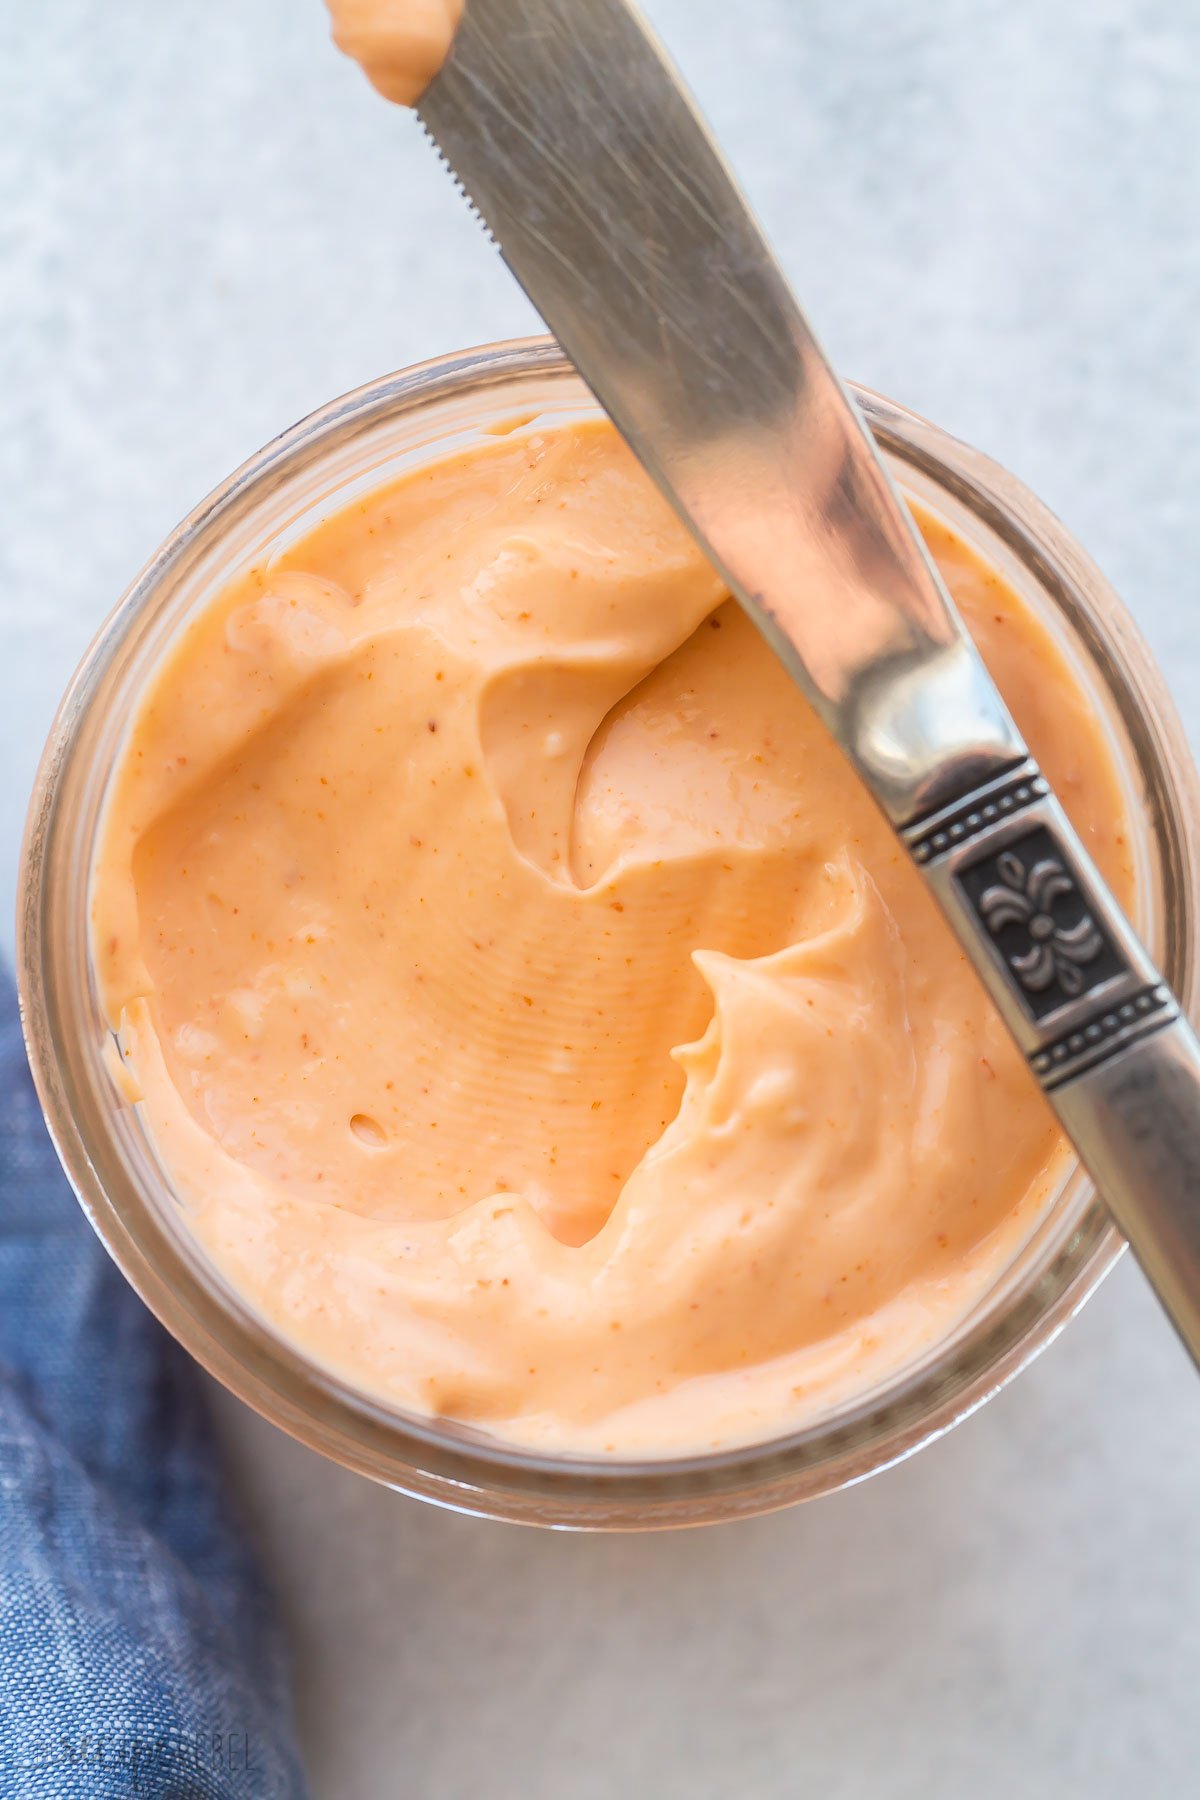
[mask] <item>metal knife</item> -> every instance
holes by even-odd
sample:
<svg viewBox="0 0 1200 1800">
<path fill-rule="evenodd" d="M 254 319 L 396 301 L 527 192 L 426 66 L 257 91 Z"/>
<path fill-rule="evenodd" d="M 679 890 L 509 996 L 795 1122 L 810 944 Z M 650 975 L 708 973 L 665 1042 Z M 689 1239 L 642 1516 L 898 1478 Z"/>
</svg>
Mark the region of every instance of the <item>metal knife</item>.
<svg viewBox="0 0 1200 1800">
<path fill-rule="evenodd" d="M 828 364 L 715 144 L 650 30 L 627 0 L 467 0 L 448 60 L 420 100 L 418 114 L 518 279 L 593 392 L 844 748 L 919 866 L 1197 1364 L 1200 1360 L 1200 1044 L 1172 994 L 1111 895 L 1030 754 L 954 608 L 857 409 Z"/>
</svg>

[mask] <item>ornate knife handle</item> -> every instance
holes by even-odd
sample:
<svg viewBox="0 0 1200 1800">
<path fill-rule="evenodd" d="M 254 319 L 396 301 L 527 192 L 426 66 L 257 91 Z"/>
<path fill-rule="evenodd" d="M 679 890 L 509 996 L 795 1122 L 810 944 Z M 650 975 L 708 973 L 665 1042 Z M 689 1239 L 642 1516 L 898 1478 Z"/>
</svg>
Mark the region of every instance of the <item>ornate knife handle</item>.
<svg viewBox="0 0 1200 1800">
<path fill-rule="evenodd" d="M 950 805 L 905 827 L 902 833 L 1119 1226 L 1129 1241 L 1194 1360 L 1200 1365 L 1200 1043 L 1166 983 L 1133 933 L 1040 771 L 1028 760 Z"/>
</svg>

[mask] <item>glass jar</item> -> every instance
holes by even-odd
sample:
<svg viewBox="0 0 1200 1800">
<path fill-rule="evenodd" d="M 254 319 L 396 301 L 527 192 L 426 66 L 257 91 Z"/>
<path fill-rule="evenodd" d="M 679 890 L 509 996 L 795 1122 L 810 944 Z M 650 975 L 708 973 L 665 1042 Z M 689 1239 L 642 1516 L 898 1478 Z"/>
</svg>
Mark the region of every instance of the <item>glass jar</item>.
<svg viewBox="0 0 1200 1800">
<path fill-rule="evenodd" d="M 777 1440 L 706 1455 L 642 1462 L 527 1453 L 463 1425 L 417 1417 L 346 1384 L 266 1324 L 204 1256 L 120 1086 L 119 1062 L 102 1012 L 88 946 L 89 883 L 106 784 L 141 692 L 184 619 L 210 601 L 239 566 L 297 537 L 359 493 L 487 434 L 595 413 L 595 403 L 552 341 L 539 339 L 471 350 L 382 379 L 317 411 L 254 456 L 181 524 L 125 595 L 87 652 L 57 715 L 37 777 L 27 829 L 19 910 L 19 980 L 30 1059 L 51 1132 L 86 1214 L 129 1280 L 170 1330 L 225 1385 L 272 1421 L 336 1460 L 407 1493 L 481 1515 L 564 1527 L 656 1527 L 728 1519 L 764 1511 L 848 1485 L 915 1452 L 987 1400 L 1066 1324 L 1114 1262 L 1123 1244 L 1082 1171 L 1076 1168 L 1007 1271 L 950 1336 L 844 1409 Z M 1029 492 L 991 461 L 890 402 L 860 390 L 857 396 L 902 488 L 941 517 L 1003 573 L 1054 632 L 1109 731 L 1136 839 L 1139 930 L 1191 1012 L 1197 1001 L 1197 780 L 1179 723 L 1147 648 L 1110 588 L 1062 526 Z"/>
</svg>

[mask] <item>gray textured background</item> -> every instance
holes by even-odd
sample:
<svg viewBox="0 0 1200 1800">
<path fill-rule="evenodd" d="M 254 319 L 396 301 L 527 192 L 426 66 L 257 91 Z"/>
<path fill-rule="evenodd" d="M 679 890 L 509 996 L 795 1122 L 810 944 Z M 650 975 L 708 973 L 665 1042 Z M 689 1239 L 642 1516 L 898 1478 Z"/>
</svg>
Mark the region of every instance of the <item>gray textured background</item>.
<svg viewBox="0 0 1200 1800">
<path fill-rule="evenodd" d="M 999 1401 L 940 1446 L 861 1490 L 768 1521 L 670 1538 L 591 1540 L 536 1535 L 437 1514 L 340 1473 L 225 1401 L 225 1427 L 297 1634 L 305 1731 L 318 1795 L 336 1800 L 489 1795 L 497 1800 L 588 1800 L 613 1794 L 830 1800 L 1185 1800 L 1200 1782 L 1200 1390 L 1128 1261 L 1055 1349 Z M 130 575 L 195 500 L 264 439 L 331 395 L 418 357 L 533 328 L 532 314 L 444 181 L 412 122 L 390 112 L 328 48 L 318 0 L 0 0 L 0 903 L 9 918 L 21 816 L 43 730 L 77 655 Z M 1066 518 L 1122 590 L 1165 664 L 1194 740 L 1200 723 L 1200 637 L 1193 621 L 1200 546 L 1200 6 L 1183 0 L 658 0 L 650 9 L 697 90 L 841 368 L 929 414 L 1011 465 Z"/>
</svg>

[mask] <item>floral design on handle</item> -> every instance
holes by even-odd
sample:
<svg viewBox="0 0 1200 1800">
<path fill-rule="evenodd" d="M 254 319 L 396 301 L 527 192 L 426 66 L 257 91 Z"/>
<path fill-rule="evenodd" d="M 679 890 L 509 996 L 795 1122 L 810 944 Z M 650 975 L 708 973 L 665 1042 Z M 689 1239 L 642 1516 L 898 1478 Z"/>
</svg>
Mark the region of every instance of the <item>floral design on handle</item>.
<svg viewBox="0 0 1200 1800">
<path fill-rule="evenodd" d="M 1062 924 L 1055 914 L 1056 903 L 1077 893 L 1076 884 L 1059 860 L 1047 856 L 1029 866 L 1011 850 L 997 857 L 996 868 L 1001 880 L 981 893 L 978 906 L 994 937 L 1010 925 L 1022 926 L 1029 941 L 1029 950 L 1006 957 L 1022 986 L 1031 993 L 1041 993 L 1057 981 L 1064 993 L 1073 997 L 1081 993 L 1085 984 L 1083 969 L 1099 955 L 1104 943 L 1095 921 L 1086 910 L 1074 924 Z"/>
</svg>

